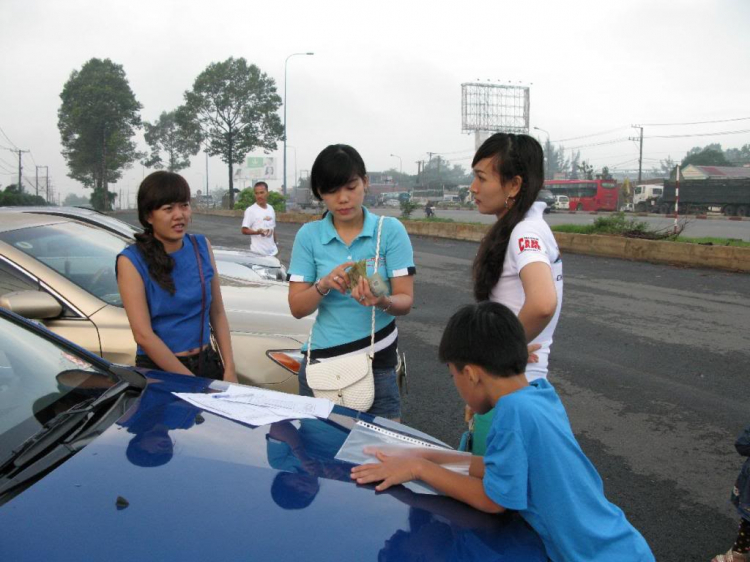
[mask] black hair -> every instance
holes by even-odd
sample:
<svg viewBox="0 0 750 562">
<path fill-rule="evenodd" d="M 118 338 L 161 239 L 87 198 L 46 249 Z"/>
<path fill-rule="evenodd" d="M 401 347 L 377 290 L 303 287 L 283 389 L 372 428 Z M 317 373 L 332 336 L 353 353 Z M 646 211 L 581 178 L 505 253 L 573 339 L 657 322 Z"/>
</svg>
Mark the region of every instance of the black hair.
<svg viewBox="0 0 750 562">
<path fill-rule="evenodd" d="M 544 157 L 541 145 L 531 136 L 506 133 L 497 133 L 488 138 L 480 147 L 473 158 L 472 167 L 482 160 L 489 158 L 493 158 L 493 166 L 503 184 L 518 176 L 522 181 L 519 193 L 514 197 L 509 199 L 509 210 L 492 227 L 482 240 L 473 266 L 474 286 L 474 295 L 477 301 L 488 300 L 492 289 L 502 274 L 504 259 L 512 230 L 524 217 L 535 201 L 544 183 Z"/>
<path fill-rule="evenodd" d="M 316 199 L 322 200 L 321 194 L 333 193 L 357 177 L 365 181 L 367 174 L 365 165 L 361 156 L 353 147 L 343 144 L 334 144 L 326 147 L 316 158 L 313 164 L 310 175 L 310 183 L 312 192 Z"/>
<path fill-rule="evenodd" d="M 500 377 L 508 377 L 524 373 L 528 358 L 526 336 L 522 325 L 514 313 L 504 305 L 491 301 L 484 301 L 479 303 L 467 305 L 458 310 L 449 320 L 443 333 L 439 348 L 439 358 L 441 362 L 452 363 L 459 371 L 469 364 L 477 365 L 492 375 Z"/>
<path fill-rule="evenodd" d="M 258 186 L 260 185 L 265 187 L 266 191 L 269 191 L 269 187 L 267 183 L 264 181 L 257 181 L 253 186 L 253 190 Z"/>
<path fill-rule="evenodd" d="M 183 177 L 173 172 L 163 171 L 157 171 L 144 178 L 138 190 L 137 203 L 139 221 L 144 228 L 144 232 L 135 235 L 137 247 L 145 258 L 151 277 L 164 289 L 174 296 L 176 288 L 171 273 L 174 267 L 174 259 L 167 254 L 162 243 L 154 235 L 152 226 L 148 221 L 149 215 L 155 210 L 166 204 L 189 202 L 191 197 L 189 185 Z"/>
</svg>

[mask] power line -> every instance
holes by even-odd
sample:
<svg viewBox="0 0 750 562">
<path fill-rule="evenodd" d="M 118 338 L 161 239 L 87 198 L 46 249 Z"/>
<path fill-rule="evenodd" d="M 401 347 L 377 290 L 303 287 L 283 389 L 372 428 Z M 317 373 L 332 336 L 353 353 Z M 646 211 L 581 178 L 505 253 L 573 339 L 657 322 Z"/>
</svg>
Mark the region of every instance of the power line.
<svg viewBox="0 0 750 562">
<path fill-rule="evenodd" d="M 679 138 L 694 137 L 713 136 L 724 135 L 739 134 L 750 133 L 750 129 L 746 129 L 744 130 L 729 131 L 725 131 L 710 133 L 701 133 L 678 135 L 659 135 L 649 136 L 645 138 Z"/>
<path fill-rule="evenodd" d="M 0 132 L 15 149 L 16 150 L 18 150 L 18 148 L 10 139 L 7 135 L 2 129 L 0 126 Z"/>
<path fill-rule="evenodd" d="M 741 118 L 737 118 L 722 120 L 705 121 L 695 122 L 670 123 L 644 124 L 641 126 L 677 126 L 692 125 L 705 124 L 720 123 L 750 120 L 750 117 L 745 117 Z"/>
<path fill-rule="evenodd" d="M 612 144 L 616 144 L 630 140 L 625 137 L 622 138 L 620 138 L 608 141 L 603 141 L 603 142 L 577 146 L 571 147 L 566 147 L 565 150 L 577 150 L 583 148 L 587 148 L 591 147 L 602 146 Z"/>
<path fill-rule="evenodd" d="M 607 134 L 628 128 L 629 127 L 618 127 L 618 128 L 605 131 L 576 137 L 572 137 L 563 139 L 555 139 L 554 142 L 559 143 L 572 140 L 576 140 L 594 137 L 603 135 Z"/>
</svg>

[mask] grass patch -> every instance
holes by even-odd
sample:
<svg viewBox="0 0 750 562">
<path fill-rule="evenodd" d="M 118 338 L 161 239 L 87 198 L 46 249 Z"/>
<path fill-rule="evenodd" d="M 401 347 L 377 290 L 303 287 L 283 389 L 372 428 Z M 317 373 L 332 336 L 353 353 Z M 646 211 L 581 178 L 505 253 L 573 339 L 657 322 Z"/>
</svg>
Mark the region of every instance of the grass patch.
<svg viewBox="0 0 750 562">
<path fill-rule="evenodd" d="M 453 219 L 449 218 L 429 217 L 431 218 L 410 218 L 409 220 L 421 222 L 434 223 L 452 223 L 457 222 Z M 479 224 L 477 223 L 466 223 L 469 224 Z"/>
<path fill-rule="evenodd" d="M 674 241 L 678 242 L 699 244 L 704 245 L 729 246 L 740 247 L 746 247 L 750 248 L 750 242 L 745 241 L 738 239 L 731 238 L 701 237 L 697 238 L 691 237 L 678 236 Z"/>
</svg>

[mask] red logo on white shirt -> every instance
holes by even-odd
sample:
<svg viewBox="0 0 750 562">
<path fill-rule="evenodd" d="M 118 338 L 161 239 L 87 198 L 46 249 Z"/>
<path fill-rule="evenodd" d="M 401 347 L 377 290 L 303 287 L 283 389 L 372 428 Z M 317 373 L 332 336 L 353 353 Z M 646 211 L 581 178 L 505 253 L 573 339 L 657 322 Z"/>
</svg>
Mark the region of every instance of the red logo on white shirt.
<svg viewBox="0 0 750 562">
<path fill-rule="evenodd" d="M 541 251 L 540 243 L 538 238 L 532 237 L 524 237 L 518 239 L 519 251 L 522 253 L 526 251 L 533 251 L 537 252 Z"/>
</svg>

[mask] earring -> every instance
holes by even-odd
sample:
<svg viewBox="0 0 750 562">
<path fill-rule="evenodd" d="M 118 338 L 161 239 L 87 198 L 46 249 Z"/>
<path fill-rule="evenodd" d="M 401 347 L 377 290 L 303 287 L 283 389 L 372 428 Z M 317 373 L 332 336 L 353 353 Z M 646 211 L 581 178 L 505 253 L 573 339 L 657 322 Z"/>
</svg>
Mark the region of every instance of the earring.
<svg viewBox="0 0 750 562">
<path fill-rule="evenodd" d="M 510 210 L 511 206 L 510 204 L 509 206 L 509 200 L 512 198 L 509 196 L 505 199 L 504 206 L 506 210 Z"/>
</svg>

